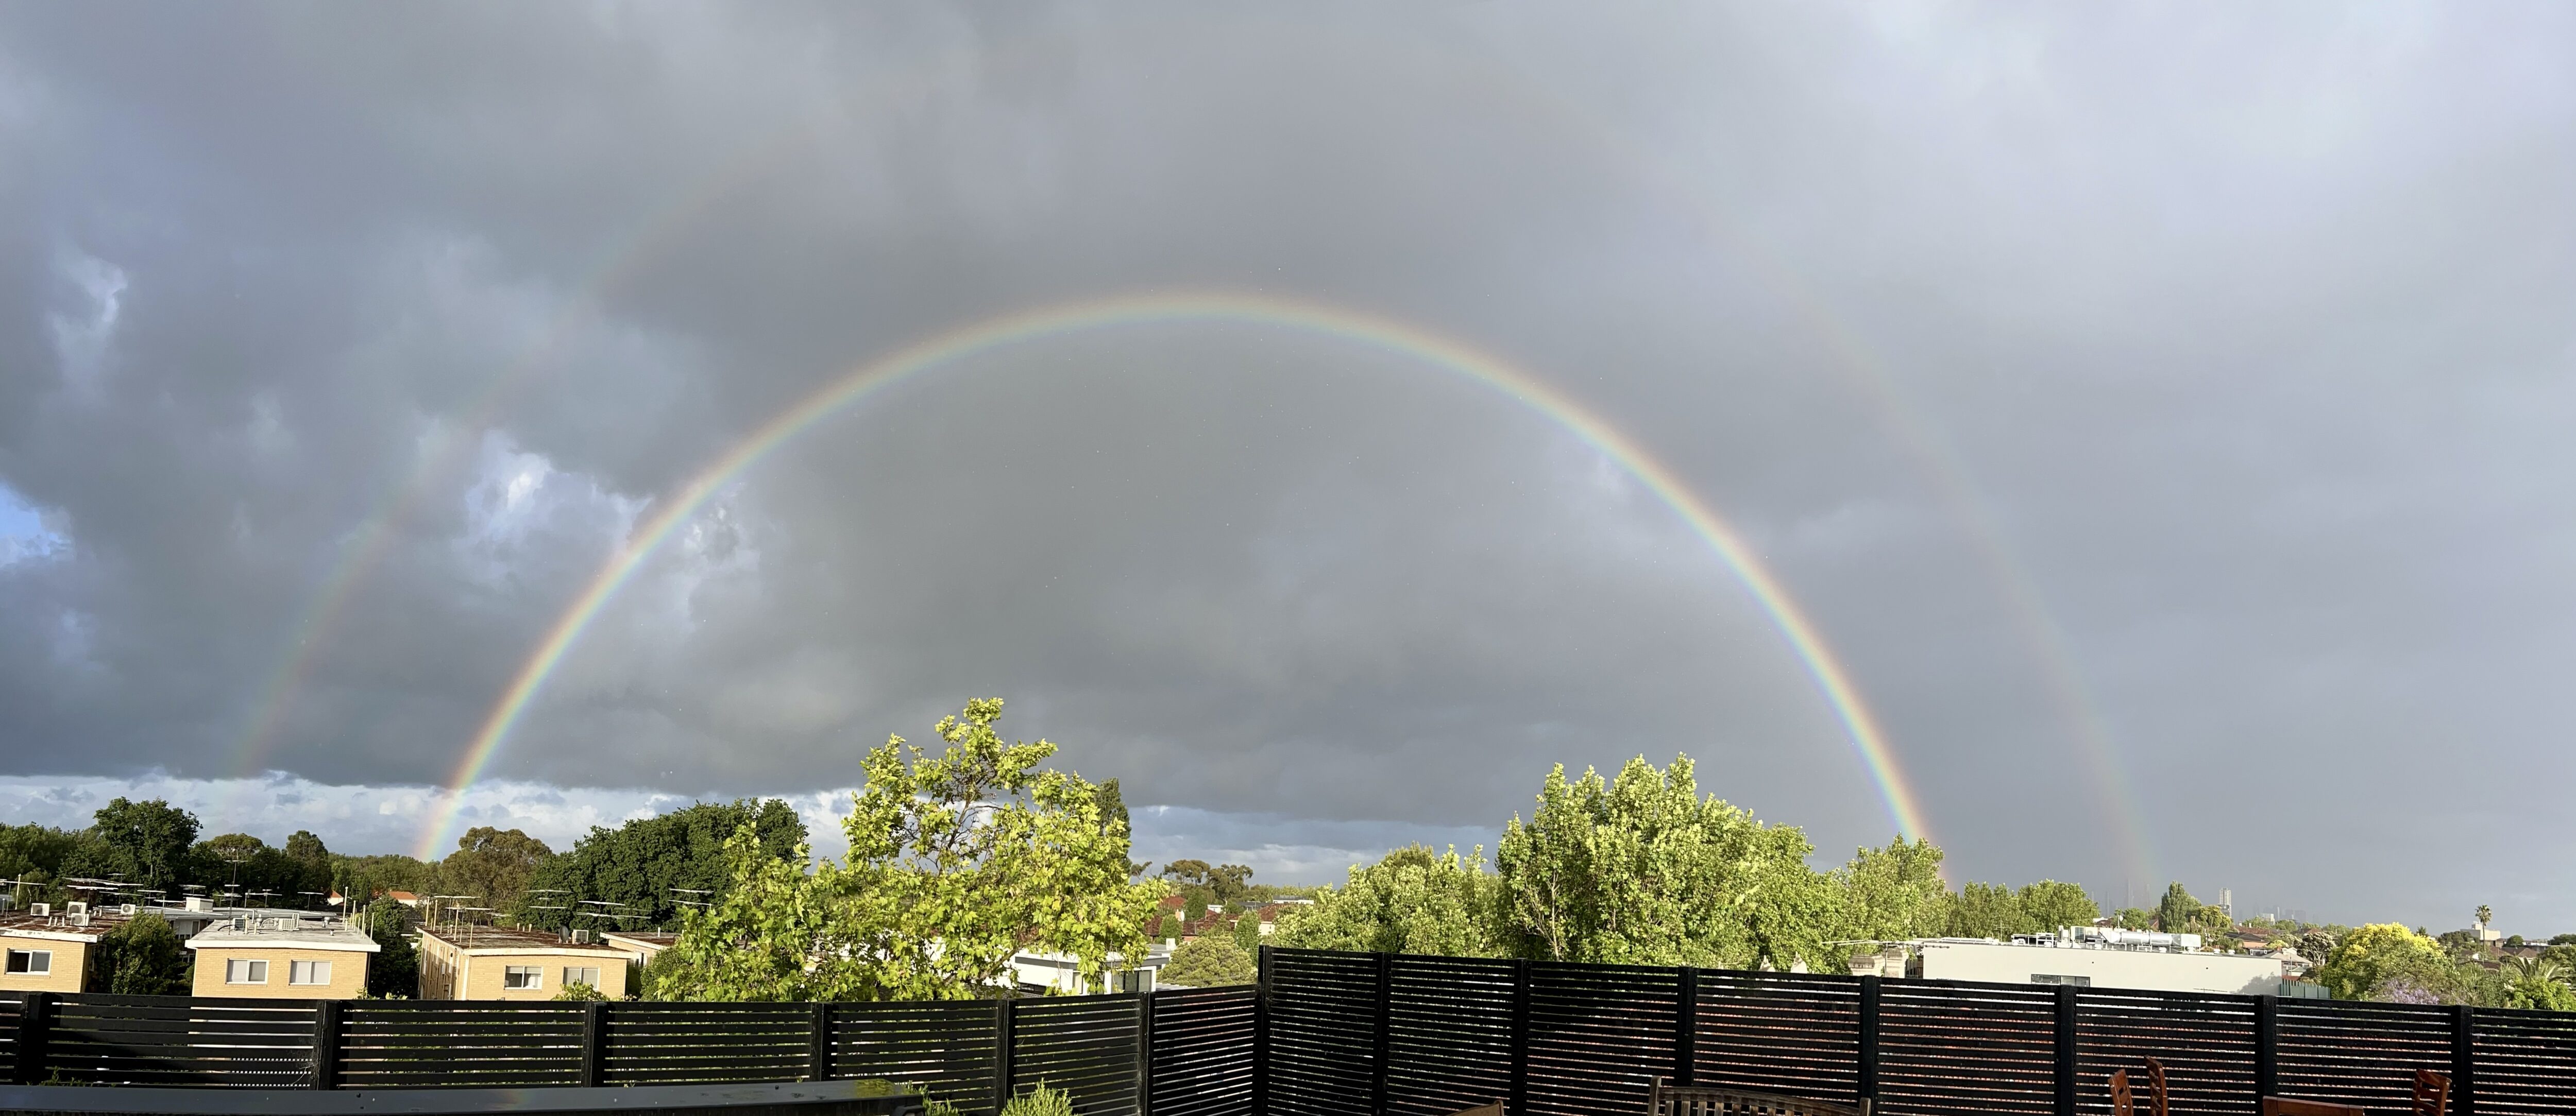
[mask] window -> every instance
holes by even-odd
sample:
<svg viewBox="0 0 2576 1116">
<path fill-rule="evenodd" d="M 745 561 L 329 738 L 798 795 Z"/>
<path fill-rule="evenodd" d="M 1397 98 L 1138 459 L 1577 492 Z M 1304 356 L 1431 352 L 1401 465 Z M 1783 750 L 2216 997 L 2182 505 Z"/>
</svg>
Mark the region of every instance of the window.
<svg viewBox="0 0 2576 1116">
<path fill-rule="evenodd" d="M 331 982 L 332 961 L 290 961 L 290 985 L 327 985 Z"/>
<path fill-rule="evenodd" d="M 599 988 L 599 969 L 595 967 L 565 967 L 562 972 L 562 984 L 567 987 L 576 983 L 590 986 L 594 989 Z"/>
<path fill-rule="evenodd" d="M 504 976 L 504 990 L 533 990 L 542 988 L 542 969 L 538 966 L 506 966 Z"/>
<path fill-rule="evenodd" d="M 2071 985 L 2081 987 L 2090 987 L 2093 979 L 2087 975 L 2068 975 L 2034 974 L 2030 983 L 2044 985 Z"/>
<path fill-rule="evenodd" d="M 6 970 L 8 974 L 49 975 L 52 952 L 48 950 L 12 950 L 7 951 Z"/>
<path fill-rule="evenodd" d="M 229 959 L 226 963 L 226 984 L 267 984 L 269 962 L 264 960 Z"/>
</svg>

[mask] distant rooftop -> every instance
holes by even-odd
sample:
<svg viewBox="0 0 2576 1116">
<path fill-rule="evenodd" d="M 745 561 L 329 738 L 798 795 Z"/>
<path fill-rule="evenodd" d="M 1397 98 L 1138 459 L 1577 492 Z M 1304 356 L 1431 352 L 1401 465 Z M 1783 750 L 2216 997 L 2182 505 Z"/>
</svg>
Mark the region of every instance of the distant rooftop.
<svg viewBox="0 0 2576 1116">
<path fill-rule="evenodd" d="M 20 912 L 0 913 L 0 932 L 14 935 L 49 937 L 67 940 L 95 941 L 102 935 L 124 921 L 123 917 L 112 913 L 100 913 L 86 916 L 86 925 L 75 924 L 72 918 L 59 912 L 44 916 Z"/>
<path fill-rule="evenodd" d="M 494 950 L 499 951 L 562 950 L 595 951 L 624 954 L 613 947 L 597 942 L 576 943 L 556 932 L 485 926 L 441 926 L 422 929 L 423 936 L 472 951 Z"/>
<path fill-rule="evenodd" d="M 246 918 L 237 921 L 216 921 L 183 943 L 188 949 L 272 947 L 377 952 L 382 948 L 370 937 L 339 919 L 309 918 Z"/>
</svg>

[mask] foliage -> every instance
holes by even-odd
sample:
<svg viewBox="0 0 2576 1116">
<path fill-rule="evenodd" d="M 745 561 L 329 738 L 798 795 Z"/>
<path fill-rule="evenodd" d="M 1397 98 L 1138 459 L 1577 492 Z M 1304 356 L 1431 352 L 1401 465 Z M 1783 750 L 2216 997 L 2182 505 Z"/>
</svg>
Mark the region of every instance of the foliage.
<svg viewBox="0 0 2576 1116">
<path fill-rule="evenodd" d="M 605 1001 L 610 998 L 595 987 L 585 982 L 573 981 L 565 984 L 551 999 L 558 1002 L 588 1002 Z"/>
<path fill-rule="evenodd" d="M 358 926 L 381 948 L 368 965 L 367 992 L 370 996 L 409 996 L 419 994 L 419 959 L 417 950 L 408 935 L 411 911 L 392 898 L 378 898 L 361 910 Z"/>
<path fill-rule="evenodd" d="M 1323 892 L 1316 903 L 1283 911 L 1273 933 L 1275 944 L 1295 947 L 1456 956 L 1503 956 L 1506 949 L 1493 933 L 1501 890 L 1501 879 L 1484 871 L 1481 847 L 1470 858 L 1461 858 L 1452 847 L 1445 855 L 1435 855 L 1425 846 L 1395 850 L 1376 865 L 1350 868 L 1345 886 Z"/>
<path fill-rule="evenodd" d="M 1944 852 L 1923 839 L 1909 842 L 1899 837 L 1883 848 L 1862 848 L 1832 879 L 1842 901 L 1834 938 L 1846 941 L 1898 941 L 1941 934 L 1949 900 L 1939 871 Z"/>
<path fill-rule="evenodd" d="M 191 957 L 173 928 L 160 914 L 146 910 L 101 935 L 89 978 L 93 990 L 122 995 L 187 995 L 191 990 Z"/>
<path fill-rule="evenodd" d="M 130 884 L 173 891 L 188 878 L 189 851 L 201 827 L 198 819 L 188 811 L 170 806 L 165 800 L 133 801 L 120 796 L 95 812 L 91 834 L 97 840 L 81 843 L 66 858 L 59 874 L 105 878 L 120 875 Z"/>
<path fill-rule="evenodd" d="M 352 856 L 333 854 L 330 858 L 334 885 L 357 902 L 364 902 L 386 892 L 398 890 L 426 896 L 450 891 L 440 885 L 438 864 L 399 854 Z"/>
<path fill-rule="evenodd" d="M 2155 913 L 2141 908 L 2125 907 L 2118 910 L 2113 917 L 2114 923 L 2123 929 L 2145 931 L 2155 929 Z"/>
<path fill-rule="evenodd" d="M 2316 977 L 2339 999 L 2387 999 L 2400 995 L 2436 994 L 2455 983 L 2450 961 L 2434 941 L 2398 923 L 2365 925 L 2345 936 L 2318 967 Z M 2393 998 L 2390 1002 L 2415 1002 Z"/>
<path fill-rule="evenodd" d="M 1141 928 L 1163 893 L 1158 885 L 1131 882 L 1125 826 L 1104 818 L 1098 788 L 1070 772 L 1037 769 L 1057 750 L 1052 742 L 1010 743 L 991 728 L 1003 709 L 999 699 L 977 699 L 935 727 L 948 749 L 934 758 L 893 736 L 862 763 L 866 780 L 842 826 L 851 846 L 845 862 L 804 870 L 805 850 L 786 860 L 764 852 L 756 833 L 740 831 L 726 842 L 735 882 L 722 903 L 686 913 L 673 965 L 649 990 L 656 998 L 743 1000 L 959 999 L 977 996 L 1003 979 L 1011 956 L 1022 947 L 1071 955 L 1084 982 L 1097 978 L 1111 953 L 1139 955 L 1146 944 Z"/>
<path fill-rule="evenodd" d="M 1180 893 L 1193 899 L 1201 913 L 1208 904 L 1223 904 L 1230 912 L 1235 904 L 1251 897 L 1253 869 L 1242 865 L 1228 864 L 1211 866 L 1205 860 L 1181 859 L 1166 864 L 1161 876 L 1172 883 Z"/>
<path fill-rule="evenodd" d="M 999 1116 L 1075 1116 L 1071 1095 L 1068 1091 L 1053 1089 L 1041 1081 L 1032 1091 L 1014 1097 L 1005 1104 Z"/>
<path fill-rule="evenodd" d="M 313 860 L 299 859 L 246 833 L 224 834 L 198 843 L 189 850 L 187 879 L 214 887 L 237 886 L 245 904 L 286 907 L 308 906 L 332 886 L 332 871 L 326 859 Z"/>
<path fill-rule="evenodd" d="M 1968 883 L 1949 902 L 1944 935 L 1954 937 L 2005 939 L 2021 931 L 2024 920 L 2018 899 L 2009 887 L 1980 883 Z"/>
<path fill-rule="evenodd" d="M 557 929 L 573 923 L 570 916 L 586 900 L 623 904 L 614 909 L 640 917 L 622 928 L 669 925 L 679 921 L 679 899 L 716 900 L 730 881 L 724 851 L 725 839 L 748 825 L 774 857 L 791 857 L 807 837 L 803 822 L 786 802 L 773 799 L 698 804 L 654 817 L 631 820 L 614 830 L 595 826 L 564 855 L 545 859 L 536 869 L 520 908 L 520 921 L 541 929 Z M 536 896 L 541 888 L 564 894 Z M 680 894 L 678 888 L 706 894 Z"/>
<path fill-rule="evenodd" d="M 553 854 L 549 846 L 517 829 L 505 830 L 484 826 L 471 828 L 460 840 L 457 851 L 449 854 L 439 865 L 438 881 L 452 893 L 477 897 L 481 901 L 474 904 L 498 911 L 518 910 L 535 873 Z"/>
<path fill-rule="evenodd" d="M 2569 946 L 2576 945 L 2576 933 L 2569 934 L 2559 934 L 2551 937 L 2548 944 L 2552 946 Z"/>
<path fill-rule="evenodd" d="M 2195 898 L 2178 882 L 2172 882 L 2155 909 L 2156 929 L 2170 933 L 2192 932 L 2199 927 L 2201 911 L 2205 905 Z"/>
<path fill-rule="evenodd" d="M 24 879 L 34 872 L 49 880 L 60 875 L 65 860 L 81 842 L 78 834 L 37 824 L 0 825 L 0 878 Z"/>
<path fill-rule="evenodd" d="M 2024 933 L 2041 933 L 2072 926 L 2089 926 L 2102 917 L 2102 908 L 2085 891 L 2080 884 L 2047 880 L 2022 886 L 2017 896 L 2024 918 Z"/>
<path fill-rule="evenodd" d="M 1263 924 L 1258 907 L 1252 907 L 1236 917 L 1231 929 L 1231 938 L 1237 946 L 1248 953 L 1256 952 L 1264 942 L 1261 928 Z"/>
<path fill-rule="evenodd" d="M 2568 970 L 2552 962 L 2541 959 L 2517 959 L 2507 964 L 2505 986 L 2496 1006 L 2557 1011 L 2576 1011 L 2576 987 L 2571 987 Z"/>
<path fill-rule="evenodd" d="M 1689 757 L 1679 756 L 1661 772 L 1638 756 L 1610 782 L 1593 770 L 1570 782 L 1559 764 L 1547 777 L 1529 822 L 1514 818 L 1506 827 L 1497 855 L 1501 887 L 1496 935 L 1506 952 L 1521 957 L 1588 962 L 1742 968 L 1826 962 L 1825 930 L 1837 904 L 1827 881 L 1803 862 L 1813 847 L 1796 827 L 1766 825 L 1714 796 L 1699 798 Z"/>
<path fill-rule="evenodd" d="M 1257 966 L 1253 957 L 1229 939 L 1211 936 L 1202 936 L 1182 943 L 1158 975 L 1158 982 L 1194 988 L 1249 984 L 1258 980 Z"/>
</svg>

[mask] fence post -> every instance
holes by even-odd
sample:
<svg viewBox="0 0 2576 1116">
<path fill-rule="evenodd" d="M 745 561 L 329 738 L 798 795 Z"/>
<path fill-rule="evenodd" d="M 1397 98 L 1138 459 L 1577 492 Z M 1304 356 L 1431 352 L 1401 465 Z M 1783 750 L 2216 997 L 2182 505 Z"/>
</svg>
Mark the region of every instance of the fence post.
<svg viewBox="0 0 2576 1116">
<path fill-rule="evenodd" d="M 2059 1116 L 2076 1116 L 2078 1091 L 2077 1024 L 2077 986 L 2070 984 L 2055 985 L 2055 1110 Z"/>
<path fill-rule="evenodd" d="M 310 1088 L 316 1090 L 330 1090 L 336 1088 L 340 1051 L 342 1000 L 326 999 L 316 1002 Z"/>
<path fill-rule="evenodd" d="M 834 1074 L 833 1057 L 833 1004 L 828 1001 L 817 1001 L 812 1004 L 809 1027 L 808 1079 L 812 1081 L 830 1080 Z"/>
<path fill-rule="evenodd" d="M 2279 996 L 2267 994 L 2256 997 L 2256 1049 L 2255 1068 L 2256 1092 L 2258 1097 L 2279 1095 L 2277 1057 Z"/>
<path fill-rule="evenodd" d="M 1857 1100 L 1870 1103 L 1874 1109 L 1878 1090 L 1879 1048 L 1879 1006 L 1882 977 L 1873 974 L 1861 976 L 1857 1023 Z"/>
<path fill-rule="evenodd" d="M 1530 1017 L 1530 963 L 1525 960 L 1515 960 L 1511 1009 L 1511 1047 L 1508 1092 L 1508 1116 L 1525 1116 L 1527 1103 L 1528 1053 L 1531 1036 Z"/>
<path fill-rule="evenodd" d="M 1152 1116 L 1152 1070 L 1154 1039 L 1155 993 L 1141 991 L 1138 995 L 1138 1021 L 1136 1037 L 1137 1055 L 1136 1116 Z"/>
<path fill-rule="evenodd" d="M 1679 972 L 1675 1037 L 1675 1062 L 1672 1076 L 1676 1084 L 1688 1086 L 1695 1083 L 1695 1041 L 1701 971 L 1694 967 L 1682 967 Z"/>
<path fill-rule="evenodd" d="M 2477 1008 L 2467 1005 L 2454 1007 L 2450 1074 L 2451 1080 L 2450 1111 L 2461 1116 L 2476 1116 L 2474 1080 L 2475 1069 L 2474 1048 L 2474 1015 Z"/>
<path fill-rule="evenodd" d="M 1390 1051 L 1391 1013 L 1392 954 L 1380 953 L 1376 955 L 1377 965 L 1372 1070 L 1372 1112 L 1381 1116 L 1388 1111 L 1388 1086 Z"/>
<path fill-rule="evenodd" d="M 1270 1030 L 1272 1018 L 1273 947 L 1266 945 L 1258 946 L 1256 992 L 1253 1004 L 1253 1043 L 1252 1116 L 1268 1116 Z"/>
<path fill-rule="evenodd" d="M 21 997 L 19 1025 L 16 1043 L 18 1056 L 16 1074 L 17 1083 L 32 1085 L 46 1081 L 46 1047 L 54 993 L 34 990 Z"/>
<path fill-rule="evenodd" d="M 1014 1033 L 1014 998 L 1006 996 L 995 1001 L 995 1018 L 996 1052 L 994 1066 L 993 1095 L 993 1114 L 998 1116 L 1011 1098 L 1015 1042 Z"/>
<path fill-rule="evenodd" d="M 594 1001 L 584 1004 L 582 1046 L 582 1054 L 578 1083 L 581 1087 L 596 1087 L 602 1085 L 607 1026 L 607 1003 Z"/>
</svg>

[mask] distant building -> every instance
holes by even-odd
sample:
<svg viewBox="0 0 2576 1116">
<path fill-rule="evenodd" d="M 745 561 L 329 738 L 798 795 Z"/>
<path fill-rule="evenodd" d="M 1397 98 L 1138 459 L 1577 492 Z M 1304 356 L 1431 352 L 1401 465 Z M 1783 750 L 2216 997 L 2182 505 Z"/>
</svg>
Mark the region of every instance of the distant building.
<svg viewBox="0 0 2576 1116">
<path fill-rule="evenodd" d="M 1148 946 L 1145 956 L 1132 965 L 1119 953 L 1109 954 L 1104 972 L 1085 982 L 1080 975 L 1078 960 L 1071 955 L 1026 949 L 1014 955 L 1010 962 L 1013 981 L 1021 992 L 1036 994 L 1081 994 L 1103 992 L 1154 992 L 1157 973 L 1171 958 L 1171 949 L 1159 943 Z"/>
<path fill-rule="evenodd" d="M 642 971 L 656 956 L 676 943 L 677 933 L 637 931 L 604 931 L 599 934 L 599 941 L 625 953 L 628 960 L 628 988 L 640 991 Z"/>
<path fill-rule="evenodd" d="M 382 948 L 369 936 L 337 918 L 301 912 L 299 917 L 243 917 L 206 926 L 182 943 L 195 953 L 194 995 L 201 997 L 284 999 L 350 999 L 365 995 L 370 958 Z"/>
<path fill-rule="evenodd" d="M 550 1000 L 572 983 L 586 984 L 611 999 L 621 999 L 628 995 L 631 954 L 623 948 L 563 933 L 477 926 L 423 928 L 420 937 L 420 995 L 422 999 L 475 1000 Z"/>
<path fill-rule="evenodd" d="M 53 911 L 48 904 L 36 904 L 44 910 L 21 914 L 0 914 L 0 956 L 6 961 L 0 968 L 0 992 L 81 992 L 101 937 L 123 921 L 116 915 L 90 916 L 85 911 L 77 916 Z"/>
<path fill-rule="evenodd" d="M 2009 943 L 1983 939 L 1933 939 L 1914 944 L 1919 958 L 1908 973 L 1922 978 L 2235 994 L 2282 994 L 2284 966 L 2281 958 L 2201 952 L 2199 936 L 2075 926 L 2055 935 L 2024 935 Z"/>
</svg>

